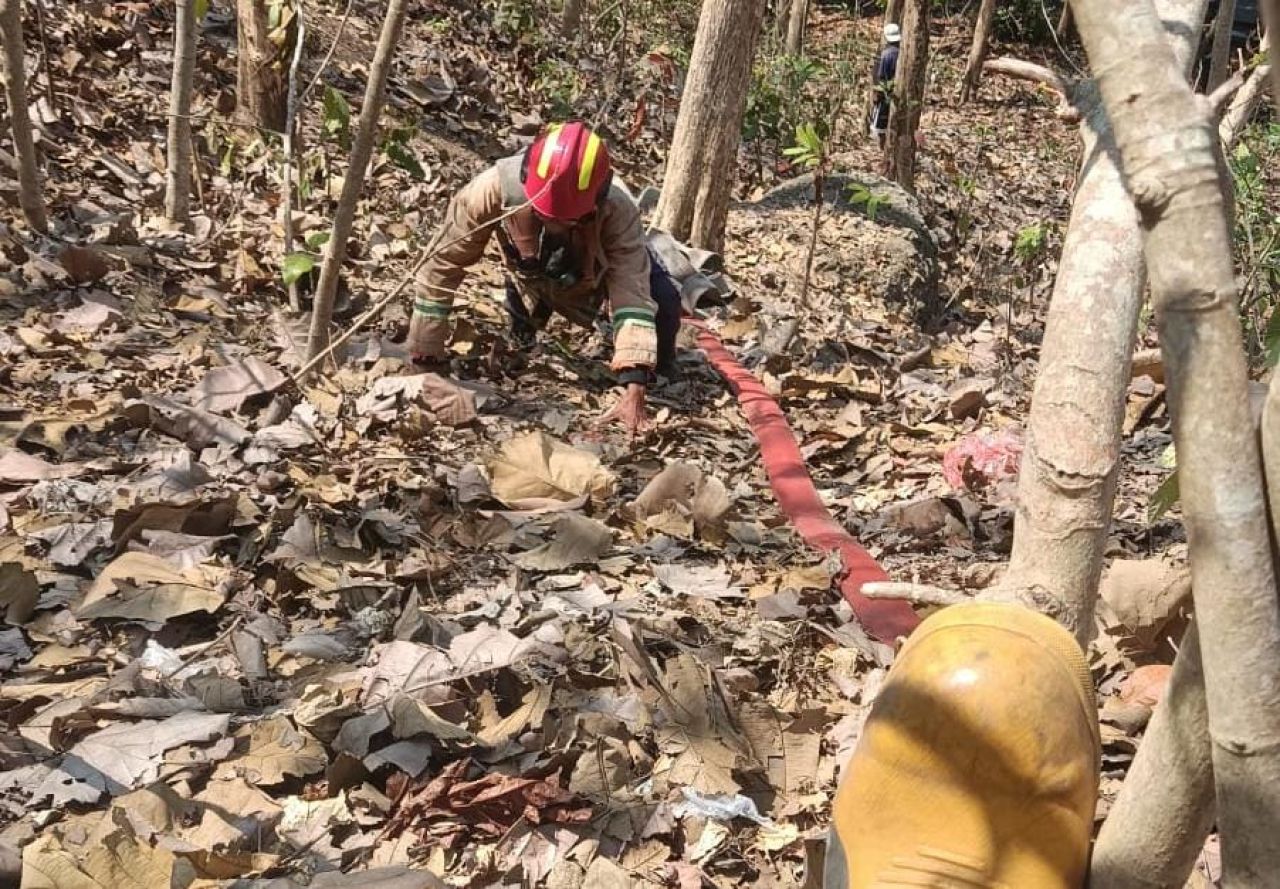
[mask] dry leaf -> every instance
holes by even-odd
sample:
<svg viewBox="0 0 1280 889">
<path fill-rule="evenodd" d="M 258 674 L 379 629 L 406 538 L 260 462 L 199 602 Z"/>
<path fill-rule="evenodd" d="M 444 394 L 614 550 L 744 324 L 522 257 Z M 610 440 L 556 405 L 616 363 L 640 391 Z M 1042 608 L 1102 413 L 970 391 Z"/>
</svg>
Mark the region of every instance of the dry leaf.
<svg viewBox="0 0 1280 889">
<path fill-rule="evenodd" d="M 695 465 L 678 461 L 668 465 L 657 475 L 652 478 L 632 504 L 631 509 L 637 520 L 666 511 L 673 503 L 690 509 L 702 479 L 702 472 Z"/>
<path fill-rule="evenodd" d="M 538 685 L 525 696 L 521 705 L 499 721 L 481 728 L 476 734 L 476 739 L 485 746 L 498 747 L 506 743 L 530 725 L 537 727 L 541 725 L 544 716 L 551 702 L 552 690 L 551 685 Z"/>
<path fill-rule="evenodd" d="M 0 453 L 0 483 L 30 483 L 53 479 L 71 478 L 83 474 L 84 468 L 81 464 L 71 463 L 56 465 L 39 458 L 13 448 L 9 448 Z"/>
<path fill-rule="evenodd" d="M 24 849 L 22 886 L 43 889 L 152 889 L 173 885 L 178 859 L 175 854 L 167 849 L 152 846 L 125 830 L 118 830 L 88 847 L 82 861 L 77 861 L 53 836 L 46 836 Z"/>
<path fill-rule="evenodd" d="M 1172 667 L 1167 665 L 1147 665 L 1136 668 L 1121 685 L 1119 697 L 1121 701 L 1152 709 L 1159 703 L 1167 689 L 1172 672 Z"/>
<path fill-rule="evenodd" d="M 241 729 L 236 736 L 238 743 L 245 750 L 242 754 L 226 761 L 219 766 L 214 775 L 215 780 L 231 780 L 239 776 L 256 786 L 273 786 L 281 783 L 291 776 L 304 777 L 323 770 L 328 763 L 328 757 L 320 743 L 304 731 L 296 729 L 285 715 L 276 715 Z"/>
<path fill-rule="evenodd" d="M 544 506 L 550 503 L 563 503 L 584 495 L 602 501 L 612 492 L 615 481 L 613 475 L 603 468 L 595 455 L 560 442 L 543 433 L 530 433 L 507 442 L 487 466 L 490 475 L 492 495 L 505 504 L 516 509 Z"/>
<path fill-rule="evenodd" d="M 168 398 L 157 396 L 146 397 L 125 403 L 123 414 L 134 426 L 151 428 L 182 441 L 192 448 L 201 449 L 214 444 L 239 445 L 249 441 L 253 436 L 248 430 L 229 419 Z"/>
<path fill-rule="evenodd" d="M 517 556 L 513 559 L 519 566 L 527 570 L 546 571 L 559 571 L 578 564 L 595 563 L 612 546 L 613 534 L 609 528 L 601 523 L 575 512 L 566 512 L 558 516 L 553 527 L 553 540 Z"/>
<path fill-rule="evenodd" d="M 31 618 L 39 597 L 40 586 L 35 572 L 27 569 L 22 563 L 6 561 L 0 563 L 0 606 L 5 608 L 4 622 L 13 625 L 23 625 Z"/>
<path fill-rule="evenodd" d="M 452 380 L 433 373 L 382 377 L 357 401 L 356 408 L 361 415 L 386 411 L 398 412 L 404 408 L 396 405 L 396 399 L 428 409 L 436 422 L 449 426 L 461 426 L 474 420 L 478 416 L 476 392 Z"/>
<path fill-rule="evenodd" d="M 186 395 L 193 407 L 198 410 L 216 413 L 238 410 L 245 401 L 251 398 L 278 389 L 287 379 L 284 374 L 257 357 L 251 357 L 245 360 L 210 370 Z"/>
<path fill-rule="evenodd" d="M 182 571 L 175 570 L 168 562 L 143 552 L 126 552 L 107 565 L 97 577 L 76 612 L 81 619 L 116 618 L 162 623 L 174 617 L 198 611 L 215 612 L 225 600 L 225 594 L 216 587 L 226 572 L 207 566 L 199 566 Z"/>
<path fill-rule="evenodd" d="M 731 599 L 742 598 L 745 594 L 741 588 L 733 585 L 727 570 L 721 566 L 688 566 L 680 564 L 669 564 L 654 566 L 654 576 L 666 588 L 679 595 L 715 599 Z"/>
<path fill-rule="evenodd" d="M 75 745 L 39 793 L 50 789 L 52 783 L 70 780 L 116 795 L 156 779 L 164 752 L 181 745 L 203 741 L 224 734 L 228 727 L 229 719 L 227 715 L 187 712 L 177 714 L 162 721 L 145 721 L 112 725 L 85 738 Z"/>
<path fill-rule="evenodd" d="M 655 775 L 662 775 L 671 787 L 686 786 L 707 794 L 737 794 L 740 788 L 732 773 L 738 762 L 738 752 L 725 741 L 735 737 L 717 694 L 709 689 L 705 670 L 691 655 L 683 654 L 668 662 L 664 682 L 669 693 L 662 706 L 669 720 L 655 734 L 666 761 L 655 766 Z"/>
<path fill-rule="evenodd" d="M 92 248 L 69 245 L 58 253 L 58 260 L 74 282 L 78 284 L 90 283 L 105 277 L 110 270 L 110 266 L 103 253 Z"/>
<path fill-rule="evenodd" d="M 398 739 L 410 738 L 420 735 L 428 735 L 439 740 L 448 741 L 471 741 L 471 734 L 464 728 L 442 718 L 425 703 L 415 699 L 409 695 L 399 695 L 391 701 L 391 714 L 393 735 Z"/>
<path fill-rule="evenodd" d="M 1191 595 L 1191 577 L 1188 569 L 1159 558 L 1138 560 L 1116 559 L 1106 571 L 1100 584 L 1100 595 L 1119 623 L 1145 645 L 1153 645 L 1180 605 L 1188 601 Z"/>
</svg>

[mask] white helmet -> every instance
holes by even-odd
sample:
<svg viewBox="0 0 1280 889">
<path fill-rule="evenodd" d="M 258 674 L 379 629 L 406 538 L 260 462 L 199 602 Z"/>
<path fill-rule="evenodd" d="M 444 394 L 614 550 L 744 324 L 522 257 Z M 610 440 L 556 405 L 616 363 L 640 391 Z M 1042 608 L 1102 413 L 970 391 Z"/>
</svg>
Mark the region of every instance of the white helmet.
<svg viewBox="0 0 1280 889">
<path fill-rule="evenodd" d="M 899 43 L 901 39 L 901 30 L 898 24 L 889 23 L 885 25 L 883 30 L 884 40 L 888 43 Z"/>
</svg>

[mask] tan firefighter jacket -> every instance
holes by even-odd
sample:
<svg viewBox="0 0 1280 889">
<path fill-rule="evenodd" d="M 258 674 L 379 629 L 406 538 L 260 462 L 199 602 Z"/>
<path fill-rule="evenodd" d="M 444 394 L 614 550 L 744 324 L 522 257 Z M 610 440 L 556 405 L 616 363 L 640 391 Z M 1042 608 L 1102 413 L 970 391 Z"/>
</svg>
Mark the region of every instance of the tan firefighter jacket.
<svg viewBox="0 0 1280 889">
<path fill-rule="evenodd" d="M 418 277 L 408 344 L 411 354 L 443 358 L 447 335 L 447 322 L 454 298 L 468 268 L 481 260 L 492 235 L 497 234 L 511 280 L 529 308 L 542 302 L 577 324 L 591 326 L 607 298 L 615 335 L 613 368 L 651 367 L 656 361 L 655 303 L 650 295 L 650 263 L 637 205 L 624 188 L 615 183 L 594 218 L 572 229 L 569 236 L 577 263 L 575 282 L 549 279 L 542 271 L 522 272 L 518 257 L 529 254 L 530 238 L 536 239 L 541 227 L 531 207 L 524 207 L 508 218 L 499 218 L 526 203 L 519 177 L 520 155 L 498 161 L 467 184 L 453 198 L 435 243 L 439 251 L 425 263 Z"/>
</svg>

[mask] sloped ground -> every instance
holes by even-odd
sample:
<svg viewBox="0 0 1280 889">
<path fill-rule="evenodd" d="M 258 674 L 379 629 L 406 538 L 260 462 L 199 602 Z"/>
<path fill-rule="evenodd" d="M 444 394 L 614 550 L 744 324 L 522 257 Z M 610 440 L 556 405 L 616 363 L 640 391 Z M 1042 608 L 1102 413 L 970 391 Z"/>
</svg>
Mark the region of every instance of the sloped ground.
<svg viewBox="0 0 1280 889">
<path fill-rule="evenodd" d="M 838 767 L 854 742 L 889 653 L 865 638 L 830 590 L 831 568 L 808 555 L 779 514 L 733 401 L 696 352 L 683 356 L 684 377 L 655 391 L 659 430 L 635 444 L 593 423 L 612 397 L 594 339 L 557 325 L 523 367 L 506 356 L 494 270 L 478 273 L 459 321 L 454 381 L 401 374 L 407 306 L 395 306 L 311 384 L 290 385 L 298 335 L 279 284 L 278 159 L 225 121 L 234 80 L 226 9 L 214 5 L 202 42 L 198 90 L 204 212 L 188 236 L 158 223 L 170 26 L 160 5 L 93 3 L 52 10 L 48 36 L 60 113 L 33 77 L 51 200 L 63 225 L 56 240 L 6 230 L 0 328 L 0 589 L 7 625 L 0 633 L 0 709 L 12 733 L 0 737 L 0 834 L 49 885 L 205 885 L 414 863 L 457 885 L 799 884 L 808 841 L 821 836 Z M 868 253 L 868 243 L 923 245 L 923 232 L 846 205 L 827 214 L 806 313 L 795 305 L 812 218 L 800 182 L 733 213 L 726 259 L 739 293 L 712 321 L 781 398 L 828 504 L 899 576 L 952 586 L 984 586 L 1009 543 L 1007 491 L 958 492 L 942 477 L 942 454 L 966 434 L 1013 426 L 1023 414 L 1074 160 L 1074 136 L 1051 118 L 1052 101 L 1016 85 L 992 82 L 975 109 L 941 104 L 926 114 L 920 216 L 938 247 L 939 286 L 923 330 L 913 301 L 884 298 L 912 269 L 901 250 Z M 432 0 L 414 6 L 391 96 L 406 151 L 380 150 L 364 203 L 339 323 L 396 285 L 454 187 L 560 110 L 567 58 L 577 53 L 579 102 L 610 132 L 628 182 L 654 182 L 674 107 L 666 41 L 680 16 L 597 23 L 576 48 L 557 50 L 546 21 L 510 23 L 510 3 L 471 14 Z M 304 235 L 323 230 L 345 152 L 308 114 Z M 378 5 L 356 2 L 324 81 L 356 106 Z M 310 10 L 307 81 L 341 25 L 341 8 Z M 876 23 L 823 13 L 815 24 L 817 50 L 852 33 L 870 48 Z M 953 96 L 961 23 L 942 23 L 936 95 Z M 1123 506 L 1118 549 L 1153 545 L 1141 511 L 1150 482 Z M 1039 222 L 1047 232 L 1038 252 L 1014 254 L 1017 233 Z M 1133 742 L 1119 730 L 1109 746 L 1108 774 L 1120 774 Z M 870 148 L 851 138 L 842 170 L 874 169 Z M 1132 661 L 1110 651 L 1099 672 L 1114 682 Z M 1152 461 L 1164 442 L 1155 430 L 1140 453 Z M 982 395 L 954 407 L 960 382 Z"/>
</svg>

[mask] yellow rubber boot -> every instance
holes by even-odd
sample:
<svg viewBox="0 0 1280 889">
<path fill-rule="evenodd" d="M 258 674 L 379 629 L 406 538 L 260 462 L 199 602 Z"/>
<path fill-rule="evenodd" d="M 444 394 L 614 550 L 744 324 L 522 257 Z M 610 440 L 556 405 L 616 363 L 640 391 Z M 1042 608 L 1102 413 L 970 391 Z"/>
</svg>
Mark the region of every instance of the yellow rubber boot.
<svg viewBox="0 0 1280 889">
<path fill-rule="evenodd" d="M 887 677 L 836 794 L 824 889 L 890 889 L 894 887 L 939 887 L 961 889 L 1079 889 L 1084 885 L 1099 778 L 1100 748 L 1095 699 L 1085 659 L 1073 637 L 1052 620 L 1019 606 L 991 603 L 973 603 L 947 608 L 924 621 L 905 644 Z"/>
</svg>

